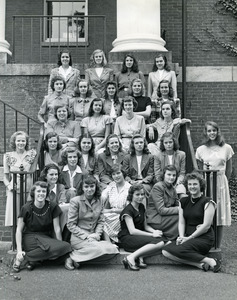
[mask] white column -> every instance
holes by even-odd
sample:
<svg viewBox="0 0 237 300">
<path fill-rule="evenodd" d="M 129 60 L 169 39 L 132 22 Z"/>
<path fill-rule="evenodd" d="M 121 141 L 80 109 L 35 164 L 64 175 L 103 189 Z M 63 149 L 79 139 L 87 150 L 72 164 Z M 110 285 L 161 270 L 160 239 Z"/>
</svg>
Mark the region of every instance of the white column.
<svg viewBox="0 0 237 300">
<path fill-rule="evenodd" d="M 12 55 L 12 54 L 9 49 L 10 45 L 5 39 L 5 28 L 6 4 L 6 0 L 0 0 L 0 53 L 6 53 L 10 55 Z"/>
<path fill-rule="evenodd" d="M 160 0 L 117 0 L 117 37 L 112 44 L 114 48 L 113 48 L 111 52 L 130 51 L 168 51 L 165 47 L 165 42 L 160 36 Z"/>
</svg>

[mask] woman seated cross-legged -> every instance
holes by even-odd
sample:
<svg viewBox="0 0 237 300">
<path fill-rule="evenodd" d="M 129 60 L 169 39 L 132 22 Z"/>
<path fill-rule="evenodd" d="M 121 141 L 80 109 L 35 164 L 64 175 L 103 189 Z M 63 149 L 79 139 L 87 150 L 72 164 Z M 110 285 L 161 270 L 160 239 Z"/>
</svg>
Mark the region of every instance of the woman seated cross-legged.
<svg viewBox="0 0 237 300">
<path fill-rule="evenodd" d="M 138 183 L 136 183 L 130 187 L 127 199 L 129 203 L 120 214 L 121 226 L 121 230 L 118 235 L 123 248 L 127 251 L 133 252 L 123 259 L 123 263 L 125 268 L 133 271 L 138 271 L 142 268 L 146 268 L 148 266 L 143 262 L 143 257 L 155 255 L 164 245 L 164 239 L 162 236 L 162 231 L 158 230 L 155 230 L 148 225 L 147 225 L 145 213 L 145 208 L 143 204 L 145 196 L 145 193 L 143 185 Z"/>
<path fill-rule="evenodd" d="M 104 223 L 103 206 L 100 196 L 101 196 L 99 184 L 95 177 L 91 175 L 85 175 L 82 179 L 78 192 L 79 196 L 72 198 L 70 202 L 67 227 L 71 233 L 71 245 L 73 249 L 72 253 L 65 263 L 65 269 L 72 270 L 76 267 L 78 268 L 82 262 L 86 263 L 91 261 L 96 262 L 102 262 L 110 258 L 119 253 L 116 245 L 106 241 L 101 241 L 101 236 L 103 232 Z"/>
<path fill-rule="evenodd" d="M 205 186 L 205 180 L 197 173 L 186 174 L 186 178 L 185 180 L 189 194 L 189 196 L 185 197 L 180 200 L 179 211 L 179 235 L 176 241 L 173 242 L 166 246 L 162 252 L 167 258 L 186 264 L 192 265 L 207 271 L 210 269 L 214 272 L 219 272 L 221 268 L 221 264 L 219 260 L 207 256 L 214 243 L 214 233 L 212 225 L 216 204 L 211 198 L 204 196 Z"/>
<path fill-rule="evenodd" d="M 18 220 L 16 234 L 17 254 L 13 265 L 13 269 L 15 272 L 19 272 L 24 262 L 26 265 L 27 269 L 32 270 L 35 266 L 37 262 L 48 260 L 59 261 L 59 260 L 64 261 L 71 250 L 71 247 L 69 243 L 62 241 L 61 231 L 59 223 L 59 217 L 61 213 L 61 210 L 56 202 L 47 201 L 46 199 L 49 192 L 48 184 L 45 182 L 38 181 L 33 186 L 30 193 L 31 197 L 31 201 L 28 201 L 22 208 Z"/>
<path fill-rule="evenodd" d="M 127 204 L 127 199 L 128 191 L 131 185 L 126 181 L 125 181 L 123 172 L 121 169 L 121 165 L 115 163 L 111 168 L 111 175 L 113 180 L 103 192 L 101 197 L 104 204 L 104 214 L 105 218 L 104 235 L 104 239 L 108 241 L 112 240 L 114 242 L 118 242 L 118 238 L 117 236 L 120 229 L 120 221 L 119 217 L 121 212 Z"/>
<path fill-rule="evenodd" d="M 148 202 L 147 215 L 147 222 L 152 228 L 157 229 L 162 231 L 164 236 L 169 240 L 175 239 L 178 235 L 178 207 L 179 203 L 178 198 L 176 191 L 174 187 L 177 177 L 177 171 L 174 165 L 168 165 L 164 168 L 163 177 L 163 181 L 156 183 L 153 187 L 149 196 Z"/>
</svg>

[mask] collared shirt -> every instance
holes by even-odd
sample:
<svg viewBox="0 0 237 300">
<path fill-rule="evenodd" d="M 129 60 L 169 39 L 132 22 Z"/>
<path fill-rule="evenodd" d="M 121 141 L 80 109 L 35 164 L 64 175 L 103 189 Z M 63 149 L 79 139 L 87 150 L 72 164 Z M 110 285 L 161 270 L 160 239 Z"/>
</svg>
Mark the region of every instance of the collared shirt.
<svg viewBox="0 0 237 300">
<path fill-rule="evenodd" d="M 84 117 L 88 116 L 89 109 L 91 102 L 93 98 L 92 97 L 88 97 L 85 99 L 84 99 L 80 97 L 75 97 L 71 100 L 71 104 L 70 105 L 72 109 L 75 119 L 75 121 L 80 122 L 81 122 Z"/>
<path fill-rule="evenodd" d="M 70 231 L 76 236 L 82 239 L 86 239 L 89 234 L 93 233 L 97 233 L 101 235 L 103 231 L 104 222 L 103 207 L 102 203 L 100 199 L 94 199 L 90 202 L 86 199 L 84 195 L 83 195 L 72 198 L 70 202 L 68 214 L 68 219 L 67 226 Z"/>
<path fill-rule="evenodd" d="M 72 72 L 72 68 L 70 65 L 69 67 L 65 69 L 61 66 L 59 68 L 59 73 L 64 79 L 66 82 L 67 76 Z"/>
<path fill-rule="evenodd" d="M 65 165 L 63 169 L 63 171 L 67 171 L 69 176 L 70 182 L 70 188 L 73 188 L 74 187 L 73 182 L 74 184 L 74 178 L 78 172 L 78 174 L 79 174 L 83 173 L 82 172 L 81 168 L 77 165 L 77 166 L 73 173 L 72 172 L 72 176 L 68 165 Z"/>
<path fill-rule="evenodd" d="M 40 107 L 39 114 L 42 115 L 48 114 L 48 121 L 51 120 L 55 120 L 54 113 L 54 108 L 59 105 L 65 105 L 69 106 L 69 98 L 66 94 L 60 93 L 62 94 L 58 95 L 54 92 L 53 94 L 45 96 L 45 97 L 41 106 Z"/>
</svg>

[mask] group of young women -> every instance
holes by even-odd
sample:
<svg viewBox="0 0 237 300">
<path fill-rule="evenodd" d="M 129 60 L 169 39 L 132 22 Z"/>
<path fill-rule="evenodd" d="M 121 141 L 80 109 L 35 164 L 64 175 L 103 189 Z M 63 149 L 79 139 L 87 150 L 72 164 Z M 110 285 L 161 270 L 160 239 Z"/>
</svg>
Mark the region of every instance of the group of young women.
<svg viewBox="0 0 237 300">
<path fill-rule="evenodd" d="M 174 72 L 170 70 L 166 58 L 162 53 L 156 56 L 153 69 L 148 78 L 147 97 L 144 77 L 134 56 L 129 54 L 125 56 L 121 72 L 114 75 L 112 69 L 106 67 L 107 62 L 103 50 L 95 50 L 92 55 L 92 66 L 85 71 L 85 79 L 80 79 L 80 72 L 72 67 L 71 54 L 66 50 L 59 52 L 59 67 L 51 71 L 48 93 L 39 109 L 38 118 L 45 126 L 44 154 L 45 166 L 38 181 L 33 184 L 31 176 L 27 176 L 26 192 L 28 200 L 23 207 L 17 206 L 18 223 L 16 235 L 17 254 L 13 267 L 17 273 L 25 265 L 30 271 L 38 264 L 45 260 L 64 261 L 67 269 L 72 270 L 88 262 L 105 262 L 119 253 L 118 245 L 131 253 L 122 261 L 126 269 L 137 271 L 148 266 L 144 263 L 144 257 L 156 254 L 162 249 L 166 257 L 197 266 L 205 271 L 212 269 L 215 273 L 220 270 L 220 261 L 206 256 L 213 245 L 214 238 L 212 223 L 216 205 L 211 198 L 205 197 L 205 180 L 196 172 L 186 175 L 186 154 L 180 150 L 178 144 L 180 125 L 191 120 L 181 119 L 180 101 L 177 97 L 176 78 Z M 230 199 L 228 185 L 228 179 L 232 170 L 232 148 L 225 143 L 217 123 L 207 122 L 204 129 L 205 140 L 195 153 L 201 169 L 218 169 L 217 186 L 217 221 L 219 246 L 221 242 L 223 226 L 231 224 Z M 12 135 L 10 143 L 13 151 L 4 155 L 4 182 L 7 188 L 7 199 L 5 225 L 12 226 L 13 206 L 13 194 L 12 171 L 16 171 L 23 166 L 24 170 L 29 171 L 36 155 L 35 151 L 29 149 L 29 137 L 25 132 L 19 131 Z M 17 189 L 17 203 L 19 203 L 19 191 Z"/>
</svg>

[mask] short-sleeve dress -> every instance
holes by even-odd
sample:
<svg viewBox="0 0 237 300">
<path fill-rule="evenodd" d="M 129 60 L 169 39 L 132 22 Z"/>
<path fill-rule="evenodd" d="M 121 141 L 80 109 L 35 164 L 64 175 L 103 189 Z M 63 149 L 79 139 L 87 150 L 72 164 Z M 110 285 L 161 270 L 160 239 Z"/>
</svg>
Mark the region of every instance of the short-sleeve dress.
<svg viewBox="0 0 237 300">
<path fill-rule="evenodd" d="M 101 115 L 98 119 L 98 120 L 94 117 L 87 117 L 82 120 L 81 125 L 82 128 L 87 128 L 88 132 L 91 136 L 95 144 L 96 145 L 100 144 L 104 139 L 105 137 L 106 125 L 109 125 L 113 123 L 113 121 L 111 117 L 107 115 Z"/>
<path fill-rule="evenodd" d="M 206 255 L 210 250 L 213 245 L 214 241 L 214 232 L 211 226 L 207 232 L 195 238 L 191 239 L 180 245 L 176 245 L 176 242 L 173 242 L 165 247 L 164 249 L 175 256 L 180 258 L 195 262 L 200 262 Z M 191 200 L 190 196 L 182 198 L 180 201 L 183 210 L 183 214 L 185 221 L 185 236 L 190 236 L 196 229 L 198 225 L 203 224 L 205 210 L 211 203 L 215 204 L 212 199 L 203 195 L 201 197 L 197 198 Z"/>
<path fill-rule="evenodd" d="M 127 182 L 126 181 L 123 187 L 119 192 L 118 190 L 115 182 L 111 182 L 108 186 L 103 192 L 103 194 L 108 201 L 111 208 L 119 209 L 123 209 L 126 205 L 127 203 L 126 198 L 127 200 L 128 191 L 131 185 Z M 120 221 L 119 217 L 120 217 L 118 213 L 110 212 L 105 212 L 104 214 L 105 220 L 104 229 L 103 229 L 107 234 L 113 241 L 118 242 L 118 234 L 121 228 L 120 225 Z"/>
<path fill-rule="evenodd" d="M 32 149 L 31 150 L 25 151 L 24 155 L 20 158 L 16 151 L 11 152 L 7 152 L 4 156 L 4 173 L 10 175 L 10 185 L 14 186 L 13 185 L 13 178 L 12 174 L 9 173 L 12 171 L 20 171 L 20 168 L 21 164 L 24 168 L 24 171 L 29 171 L 31 166 L 33 163 L 36 155 L 36 151 Z M 5 216 L 5 226 L 12 226 L 13 224 L 13 191 L 7 189 L 6 211 Z M 17 179 L 17 217 L 20 211 L 20 200 L 19 195 L 20 189 L 19 191 L 20 185 L 20 178 L 18 174 Z M 26 200 L 28 196 L 27 192 L 28 193 L 33 183 L 31 175 L 27 175 L 26 191 L 26 198 L 25 196 Z"/>
<path fill-rule="evenodd" d="M 164 238 L 155 238 L 151 236 L 136 235 L 132 235 L 130 234 L 128 229 L 124 218 L 126 215 L 130 216 L 133 220 L 135 228 L 140 230 L 145 231 L 144 225 L 145 217 L 145 208 L 143 204 L 139 204 L 139 208 L 140 209 L 136 210 L 131 203 L 124 208 L 120 215 L 121 226 L 121 230 L 118 235 L 118 237 L 124 249 L 129 252 L 133 252 L 142 247 L 148 244 L 156 244 L 164 240 Z"/>
<path fill-rule="evenodd" d="M 22 208 L 19 217 L 23 218 L 25 225 L 23 232 L 23 249 L 26 253 L 26 260 L 31 261 L 54 260 L 72 251 L 69 243 L 62 241 L 53 238 L 53 219 L 57 217 L 61 214 L 61 210 L 58 205 L 54 202 L 46 201 L 44 207 L 38 208 L 34 205 L 33 200 L 25 204 Z"/>
<path fill-rule="evenodd" d="M 214 147 L 208 147 L 205 145 L 198 147 L 196 153 L 196 159 L 197 159 L 203 162 L 203 168 L 206 169 L 207 167 L 206 163 L 209 163 L 209 169 L 219 170 L 217 174 L 217 226 L 231 226 L 231 205 L 230 200 L 229 187 L 227 178 L 225 174 L 226 166 L 226 162 L 235 154 L 232 148 L 229 144 L 225 144 L 222 146 L 215 145 Z"/>
</svg>

